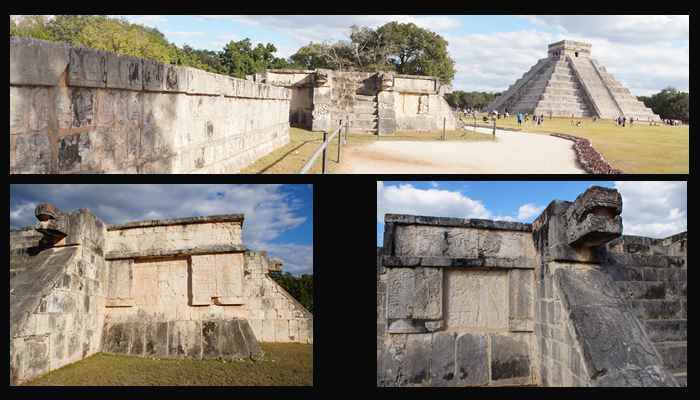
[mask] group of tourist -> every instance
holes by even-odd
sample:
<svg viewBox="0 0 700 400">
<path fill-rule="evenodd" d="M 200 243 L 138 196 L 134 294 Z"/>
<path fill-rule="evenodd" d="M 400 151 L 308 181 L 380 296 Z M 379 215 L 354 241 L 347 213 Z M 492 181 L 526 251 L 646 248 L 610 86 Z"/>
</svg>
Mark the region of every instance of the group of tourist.
<svg viewBox="0 0 700 400">
<path fill-rule="evenodd" d="M 626 116 L 619 116 L 615 119 L 615 123 L 616 121 L 618 127 L 624 127 L 627 125 L 627 121 L 629 121 L 629 126 L 631 127 L 632 126 L 634 122 L 634 118 L 632 117 L 628 118 L 630 119 L 628 120 Z"/>
<path fill-rule="evenodd" d="M 516 115 L 516 119 L 518 123 L 520 127 L 523 123 L 527 123 L 530 119 L 531 116 L 532 119 L 533 124 L 541 125 L 544 121 L 544 115 L 542 114 L 529 116 L 531 114 L 527 113 L 518 112 Z"/>
</svg>

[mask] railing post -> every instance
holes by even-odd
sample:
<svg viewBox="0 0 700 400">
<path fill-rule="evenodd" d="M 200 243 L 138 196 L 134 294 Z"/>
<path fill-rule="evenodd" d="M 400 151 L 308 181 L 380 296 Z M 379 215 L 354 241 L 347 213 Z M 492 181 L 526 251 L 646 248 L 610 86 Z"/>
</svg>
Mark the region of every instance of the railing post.
<svg viewBox="0 0 700 400">
<path fill-rule="evenodd" d="M 446 139 L 446 117 L 443 117 L 443 141 L 447 140 Z"/>
<path fill-rule="evenodd" d="M 348 115 L 346 115 L 345 127 L 345 131 L 344 144 L 347 144 L 347 139 L 349 130 L 350 120 Z"/>
<path fill-rule="evenodd" d="M 338 131 L 337 136 L 338 134 L 338 145 L 337 158 L 337 162 L 340 163 L 341 161 L 341 146 L 342 132 L 341 132 L 343 124 L 343 123 L 342 119 L 339 124 Z"/>
<path fill-rule="evenodd" d="M 493 135 L 495 138 L 496 130 L 496 120 L 494 117 L 493 122 Z"/>
<path fill-rule="evenodd" d="M 322 153 L 322 174 L 325 174 L 326 166 L 326 147 L 324 147 Z M 325 131 L 323 131 L 323 144 L 325 144 L 327 136 L 327 132 Z"/>
</svg>

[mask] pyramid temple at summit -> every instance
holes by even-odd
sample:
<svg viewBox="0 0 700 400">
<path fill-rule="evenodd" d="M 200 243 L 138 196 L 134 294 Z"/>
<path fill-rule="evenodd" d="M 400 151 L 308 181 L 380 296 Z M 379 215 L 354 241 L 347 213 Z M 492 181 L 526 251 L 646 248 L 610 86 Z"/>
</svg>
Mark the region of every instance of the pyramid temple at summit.
<svg viewBox="0 0 700 400">
<path fill-rule="evenodd" d="M 616 118 L 620 116 L 645 121 L 660 120 L 659 116 L 641 102 L 595 60 L 591 58 L 591 44 L 583 42 L 565 40 L 548 45 L 548 57 L 539 60 L 534 66 L 487 107 L 487 111 L 513 112 L 524 112 L 547 116 Z"/>
</svg>

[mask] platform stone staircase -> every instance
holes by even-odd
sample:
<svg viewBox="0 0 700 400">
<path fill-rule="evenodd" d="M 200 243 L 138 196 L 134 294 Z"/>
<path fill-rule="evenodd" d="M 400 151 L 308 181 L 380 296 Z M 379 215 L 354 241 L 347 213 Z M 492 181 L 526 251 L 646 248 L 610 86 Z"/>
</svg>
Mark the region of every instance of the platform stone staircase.
<svg viewBox="0 0 700 400">
<path fill-rule="evenodd" d="M 647 334 L 654 344 L 665 365 L 681 386 L 687 386 L 687 271 L 684 257 L 655 254 L 614 254 L 614 267 L 609 269 L 621 293 L 638 319 L 644 324 Z"/>
<path fill-rule="evenodd" d="M 355 94 L 353 104 L 353 108 L 350 114 L 350 125 L 349 129 L 351 132 L 376 134 L 378 129 L 378 104 L 376 95 L 360 94 Z"/>
</svg>

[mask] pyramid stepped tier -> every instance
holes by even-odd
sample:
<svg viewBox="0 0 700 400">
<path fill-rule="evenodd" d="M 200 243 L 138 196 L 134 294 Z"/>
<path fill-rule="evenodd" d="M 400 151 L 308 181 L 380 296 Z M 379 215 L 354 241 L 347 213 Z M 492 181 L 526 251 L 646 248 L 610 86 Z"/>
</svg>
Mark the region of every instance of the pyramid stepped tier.
<svg viewBox="0 0 700 400">
<path fill-rule="evenodd" d="M 619 115 L 644 121 L 660 119 L 656 115 L 633 95 L 618 81 L 594 60 L 589 57 L 590 51 L 568 51 L 565 46 L 560 48 L 550 49 L 550 56 L 537 62 L 534 66 L 488 106 L 485 110 L 514 113 L 519 112 L 541 114 L 546 116 L 581 117 L 617 118 Z"/>
<path fill-rule="evenodd" d="M 591 59 L 587 58 L 567 57 L 568 60 L 581 84 L 593 105 L 597 115 L 602 118 L 614 118 L 623 114 L 617 103 L 603 80 L 594 66 Z"/>
<path fill-rule="evenodd" d="M 512 85 L 508 89 L 508 90 L 496 98 L 488 107 L 488 111 L 499 110 L 504 109 L 503 104 L 507 102 L 513 95 L 521 89 L 524 84 L 531 80 L 532 76 L 539 72 L 549 64 L 549 60 L 545 58 L 538 61 L 534 66 Z"/>
<path fill-rule="evenodd" d="M 610 90 L 618 105 L 622 110 L 624 115 L 635 119 L 644 121 L 655 120 L 660 120 L 660 118 L 649 108 L 640 101 L 626 88 L 601 66 L 594 60 L 592 60 L 593 66 L 598 69 L 599 74 Z"/>
</svg>

